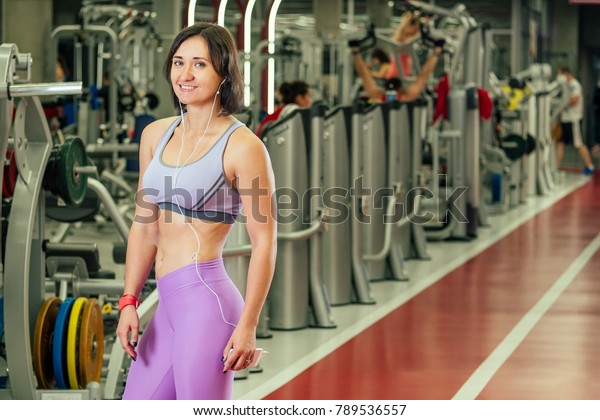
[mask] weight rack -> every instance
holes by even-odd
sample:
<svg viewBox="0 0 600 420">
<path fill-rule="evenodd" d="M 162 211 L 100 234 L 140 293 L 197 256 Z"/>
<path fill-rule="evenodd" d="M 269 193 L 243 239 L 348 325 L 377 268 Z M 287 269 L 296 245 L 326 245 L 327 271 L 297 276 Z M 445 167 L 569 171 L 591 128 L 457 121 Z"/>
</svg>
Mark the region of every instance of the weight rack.
<svg viewBox="0 0 600 420">
<path fill-rule="evenodd" d="M 54 174 L 56 185 L 67 200 L 79 198 L 68 194 L 79 192 L 82 183 L 88 184 L 86 175 L 92 170 L 80 155 L 78 159 L 74 153 L 55 148 L 39 97 L 50 95 L 76 95 L 82 92 L 81 82 L 30 84 L 32 58 L 29 54 L 20 53 L 16 44 L 0 44 L 0 153 L 7 157 L 7 150 L 11 150 L 18 176 L 13 176 L 9 187 L 10 212 L 13 216 L 6 229 L 6 250 L 0 261 L 0 294 L 3 298 L 5 318 L 5 342 L 8 372 L 19 372 L 9 377 L 11 397 L 15 399 L 33 399 L 50 398 L 57 390 L 38 389 L 38 381 L 34 371 L 32 338 L 34 334 L 36 321 L 45 301 L 46 293 L 45 261 L 43 248 L 45 215 L 44 196 L 44 184 L 48 163 L 54 155 L 57 164 L 63 165 L 62 175 Z M 69 390 L 70 395 L 61 397 L 98 399 L 97 387 L 91 386 L 84 389 Z M 83 312 L 94 312 L 95 305 L 87 305 L 87 300 Z M 0 182 L 5 186 L 4 171 L 0 171 Z M 76 150 L 75 141 L 69 146 Z"/>
</svg>

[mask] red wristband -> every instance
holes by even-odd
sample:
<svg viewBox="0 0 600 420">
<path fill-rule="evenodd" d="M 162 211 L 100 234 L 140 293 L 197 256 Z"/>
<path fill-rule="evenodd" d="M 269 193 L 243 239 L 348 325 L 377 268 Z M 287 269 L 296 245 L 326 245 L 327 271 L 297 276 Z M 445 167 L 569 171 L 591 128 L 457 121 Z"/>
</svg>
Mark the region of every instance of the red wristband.
<svg viewBox="0 0 600 420">
<path fill-rule="evenodd" d="M 120 311 L 125 307 L 130 305 L 134 305 L 136 309 L 139 307 L 140 301 L 137 297 L 131 294 L 123 294 L 119 300 L 119 311 Z"/>
</svg>

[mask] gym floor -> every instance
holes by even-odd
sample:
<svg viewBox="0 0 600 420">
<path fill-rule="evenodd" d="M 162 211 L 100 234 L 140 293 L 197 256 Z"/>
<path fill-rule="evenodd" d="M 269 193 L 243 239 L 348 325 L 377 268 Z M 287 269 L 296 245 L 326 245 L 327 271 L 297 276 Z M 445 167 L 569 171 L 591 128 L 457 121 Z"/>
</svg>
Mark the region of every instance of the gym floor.
<svg viewBox="0 0 600 420">
<path fill-rule="evenodd" d="M 408 261 L 409 282 L 379 282 L 372 285 L 377 302 L 375 306 L 351 306 L 332 308 L 337 329 L 277 332 L 259 344 L 271 351 L 262 372 L 236 383 L 235 396 L 239 399 L 529 399 L 600 399 L 600 337 L 597 332 L 600 325 L 598 272 L 600 268 L 600 176 L 589 177 L 563 172 L 564 182 L 550 197 L 531 197 L 527 203 L 504 214 L 493 216 L 489 227 L 479 229 L 478 238 L 470 242 L 428 242 L 431 261 Z"/>
<path fill-rule="evenodd" d="M 561 182 L 549 196 L 530 197 L 527 202 L 505 213 L 491 216 L 489 226 L 479 228 L 477 238 L 471 241 L 427 242 L 431 261 L 407 260 L 408 282 L 384 281 L 371 283 L 375 304 L 335 306 L 331 309 L 336 328 L 310 328 L 293 331 L 272 331 L 272 338 L 258 339 L 258 346 L 269 350 L 258 370 L 235 380 L 234 399 L 340 399 L 600 399 L 600 337 L 599 286 L 597 281 L 600 264 L 600 175 L 585 177 L 573 170 L 561 173 Z M 112 262 L 112 245 L 121 239 L 110 223 L 103 224 L 82 224 L 71 229 L 67 242 L 96 242 L 99 247 L 102 268 L 114 271 L 118 279 L 124 276 L 124 266 Z M 48 223 L 49 236 L 56 226 Z"/>
</svg>

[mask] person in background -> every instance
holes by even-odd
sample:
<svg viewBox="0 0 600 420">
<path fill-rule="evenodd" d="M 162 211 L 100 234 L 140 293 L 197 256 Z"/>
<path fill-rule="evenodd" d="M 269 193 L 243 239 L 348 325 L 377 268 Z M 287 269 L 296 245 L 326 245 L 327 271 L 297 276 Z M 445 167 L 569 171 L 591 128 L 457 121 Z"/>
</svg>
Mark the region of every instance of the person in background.
<svg viewBox="0 0 600 420">
<path fill-rule="evenodd" d="M 391 87 L 395 93 L 395 97 L 400 100 L 410 101 L 418 98 L 425 87 L 429 77 L 436 67 L 439 57 L 443 50 L 443 42 L 441 41 L 433 48 L 433 53 L 429 56 L 415 80 L 404 87 L 399 78 L 388 78 L 386 85 Z M 379 86 L 373 77 L 362 57 L 358 47 L 352 47 L 351 50 L 355 68 L 362 81 L 364 92 L 369 99 L 376 101 L 386 101 L 386 89 Z"/>
<path fill-rule="evenodd" d="M 398 42 L 406 43 L 411 41 L 419 36 L 420 31 L 419 20 L 417 15 L 410 11 L 406 11 L 401 17 L 400 22 L 394 34 L 393 39 Z"/>
<path fill-rule="evenodd" d="M 66 58 L 61 53 L 58 57 L 56 65 L 56 71 L 55 82 L 67 82 L 70 78 L 70 73 Z"/>
<path fill-rule="evenodd" d="M 564 155 L 565 144 L 571 144 L 577 149 L 585 165 L 583 172 L 584 175 L 591 175 L 595 169 L 591 159 L 589 151 L 583 139 L 582 133 L 583 107 L 583 99 L 581 83 L 573 76 L 568 67 L 564 66 L 558 69 L 557 79 L 567 84 L 569 93 L 569 102 L 560 114 L 561 131 L 561 135 L 556 145 L 556 153 L 557 167 L 560 168 Z"/>
<path fill-rule="evenodd" d="M 145 127 L 141 137 L 139 154 L 140 172 L 135 215 L 128 237 L 126 256 L 124 290 L 119 302 L 118 341 L 131 360 L 122 398 L 126 400 L 167 399 L 191 400 L 210 399 L 231 399 L 235 371 L 248 368 L 256 359 L 256 328 L 273 276 L 277 249 L 275 183 L 270 158 L 262 141 L 232 115 L 239 110 L 243 97 L 243 81 L 236 45 L 228 29 L 211 23 L 197 23 L 184 29 L 175 38 L 165 60 L 164 74 L 170 85 L 174 105 L 180 115 L 156 120 Z M 242 207 L 252 248 L 244 298 L 227 274 L 223 259 L 224 245 Z M 136 309 L 140 303 L 139 296 L 153 266 L 155 270 L 158 304 L 147 326 L 140 332 L 140 320 Z"/>
<path fill-rule="evenodd" d="M 385 51 L 380 48 L 375 48 L 372 52 L 370 56 L 370 61 L 369 66 L 371 74 L 375 80 L 377 84 L 383 87 L 385 86 L 385 81 L 391 65 L 391 60 L 389 55 Z"/>
<path fill-rule="evenodd" d="M 419 37 L 420 33 L 420 23 L 418 17 L 412 11 L 406 11 L 401 17 L 400 21 L 392 38 L 395 41 L 404 44 L 408 43 Z M 411 77 L 413 70 L 412 55 L 404 53 L 399 55 L 398 58 L 402 66 L 403 77 Z M 385 78 L 390 79 L 399 77 L 396 60 L 392 60 Z"/>
<path fill-rule="evenodd" d="M 297 80 L 299 81 L 287 82 L 283 82 L 279 88 L 280 105 L 273 113 L 266 116 L 261 122 L 255 134 L 260 137 L 265 126 L 269 123 L 275 121 L 281 117 L 284 116 L 293 109 L 298 107 L 305 108 L 310 107 L 312 102 L 312 93 L 310 87 L 306 82 Z"/>
<path fill-rule="evenodd" d="M 68 96 L 61 95 L 57 95 L 53 97 L 49 97 L 49 100 L 44 102 L 44 108 L 51 132 L 57 134 L 62 135 L 58 132 L 65 126 L 74 122 L 74 112 L 73 99 Z M 58 54 L 55 70 L 55 83 L 64 83 L 70 81 L 71 77 L 67 60 L 65 56 L 61 53 Z"/>
</svg>

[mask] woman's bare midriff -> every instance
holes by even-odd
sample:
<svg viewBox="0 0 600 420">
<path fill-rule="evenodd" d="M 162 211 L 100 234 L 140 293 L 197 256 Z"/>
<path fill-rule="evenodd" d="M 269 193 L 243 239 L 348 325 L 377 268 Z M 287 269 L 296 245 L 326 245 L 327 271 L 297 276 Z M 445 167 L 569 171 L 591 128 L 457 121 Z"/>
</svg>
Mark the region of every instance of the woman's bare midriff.
<svg viewBox="0 0 600 420">
<path fill-rule="evenodd" d="M 162 209 L 159 213 L 159 235 L 157 243 L 157 251 L 155 267 L 156 279 L 158 280 L 167 274 L 177 269 L 195 262 L 210 261 L 221 257 L 227 236 L 232 227 L 231 224 L 212 222 L 185 216 Z"/>
</svg>

